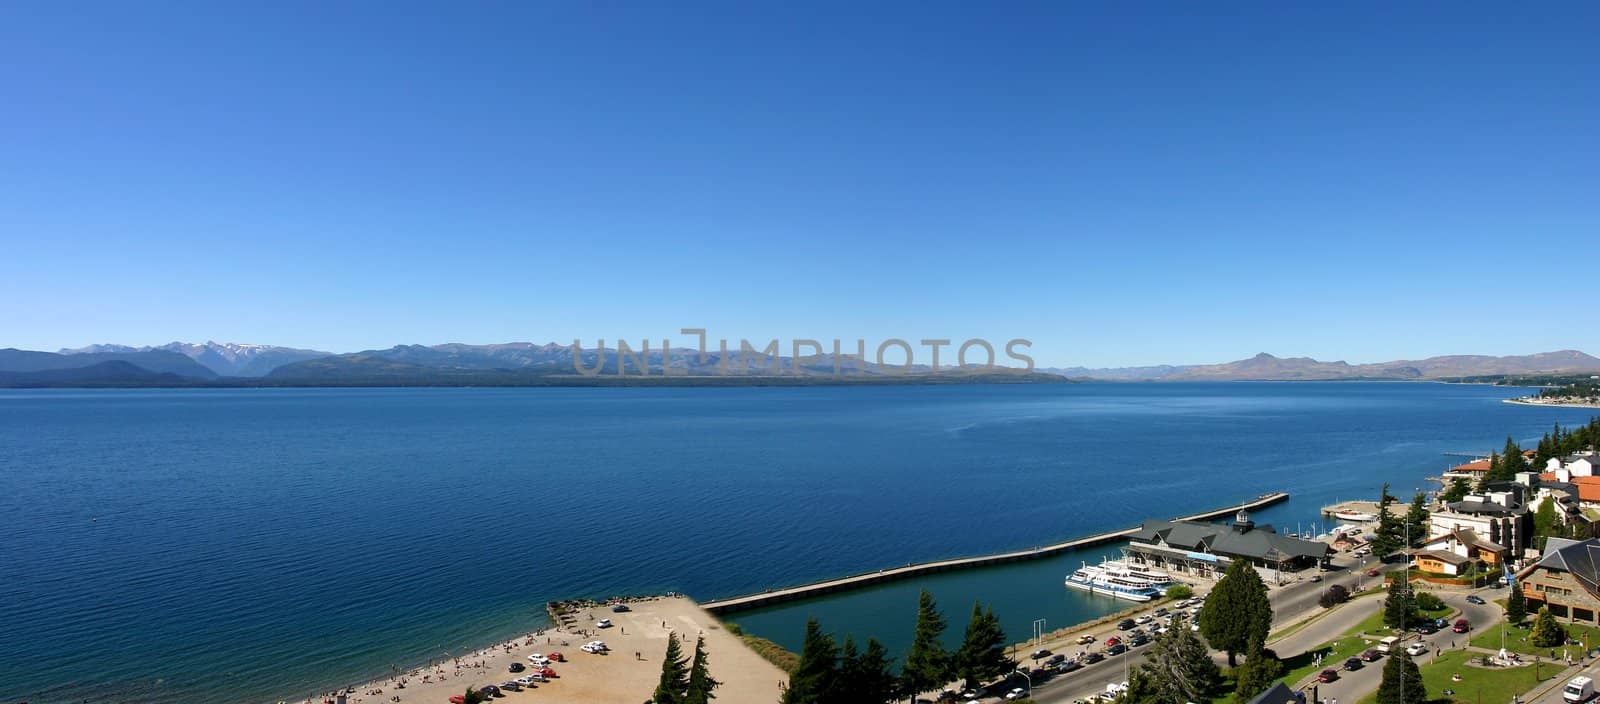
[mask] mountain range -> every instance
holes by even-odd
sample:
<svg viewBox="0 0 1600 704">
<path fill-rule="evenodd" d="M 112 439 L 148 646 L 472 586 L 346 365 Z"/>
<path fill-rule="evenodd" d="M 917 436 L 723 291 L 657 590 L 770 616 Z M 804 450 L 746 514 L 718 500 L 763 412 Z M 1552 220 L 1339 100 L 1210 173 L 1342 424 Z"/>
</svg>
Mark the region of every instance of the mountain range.
<svg viewBox="0 0 1600 704">
<path fill-rule="evenodd" d="M 868 383 L 1057 382 L 1068 380 L 1153 381 L 1428 380 L 1521 375 L 1600 372 L 1600 359 L 1574 350 L 1515 356 L 1454 355 L 1366 364 L 1321 361 L 1305 357 L 1280 358 L 1266 353 L 1229 363 L 1108 368 L 1038 368 L 1031 374 L 1011 367 L 944 369 L 936 375 L 920 364 L 901 376 L 875 364 L 840 359 L 841 376 L 835 376 L 832 356 L 806 361 L 796 374 L 796 361 L 789 357 L 763 361 L 758 355 L 747 368 L 738 353 L 701 355 L 694 349 L 676 348 L 664 356 L 660 348 L 641 355 L 652 372 L 648 380 L 637 375 L 638 357 L 626 362 L 627 376 L 617 374 L 621 359 L 614 348 L 579 350 L 581 365 L 600 374 L 586 377 L 574 371 L 571 346 L 553 343 L 402 345 L 384 349 L 342 354 L 277 346 L 210 342 L 199 344 L 176 342 L 151 348 L 102 344 L 51 353 L 0 348 L 0 386 L 133 386 L 544 385 L 636 383 L 710 384 L 864 382 Z M 676 377 L 662 376 L 663 361 Z"/>
</svg>

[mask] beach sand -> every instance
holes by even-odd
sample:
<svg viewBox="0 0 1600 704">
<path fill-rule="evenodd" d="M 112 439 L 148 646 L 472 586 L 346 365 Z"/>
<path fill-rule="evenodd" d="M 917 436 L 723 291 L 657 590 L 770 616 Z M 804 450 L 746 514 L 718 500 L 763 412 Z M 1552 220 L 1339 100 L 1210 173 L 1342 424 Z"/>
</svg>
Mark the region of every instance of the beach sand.
<svg viewBox="0 0 1600 704">
<path fill-rule="evenodd" d="M 558 677 L 531 690 L 508 691 L 494 702 L 558 702 L 578 704 L 640 704 L 650 699 L 658 680 L 669 631 L 675 631 L 683 641 L 684 657 L 692 655 L 695 637 L 704 635 L 712 677 L 722 683 L 715 694 L 719 702 L 776 702 L 788 675 L 749 649 L 694 602 L 684 597 L 663 597 L 627 603 L 632 611 L 615 614 L 608 604 L 575 611 L 573 625 L 529 635 L 481 649 L 472 654 L 425 669 L 414 669 L 404 674 L 405 686 L 399 689 L 397 678 L 385 678 L 358 687 L 346 697 L 349 704 L 381 704 L 399 698 L 400 704 L 447 704 L 448 698 L 469 688 L 501 683 L 529 673 L 509 673 L 510 662 L 527 663 L 529 653 L 561 652 L 568 661 L 551 663 Z M 597 638 L 611 647 L 608 656 L 582 653 L 578 647 Z M 616 625 L 602 629 L 594 627 L 600 619 L 609 619 Z"/>
</svg>

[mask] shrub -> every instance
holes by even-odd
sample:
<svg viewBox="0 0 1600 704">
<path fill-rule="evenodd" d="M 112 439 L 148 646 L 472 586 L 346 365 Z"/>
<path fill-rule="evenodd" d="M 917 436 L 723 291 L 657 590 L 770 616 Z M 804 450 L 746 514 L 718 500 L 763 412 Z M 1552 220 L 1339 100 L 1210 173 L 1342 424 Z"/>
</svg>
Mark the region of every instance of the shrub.
<svg viewBox="0 0 1600 704">
<path fill-rule="evenodd" d="M 1178 584 L 1167 588 L 1165 592 L 1166 597 L 1174 599 L 1186 599 L 1192 597 L 1194 593 L 1192 588 L 1186 585 Z"/>
<path fill-rule="evenodd" d="M 1440 598 L 1430 592 L 1418 592 L 1415 597 L 1416 604 L 1419 609 L 1426 611 L 1437 611 L 1445 609 L 1447 607 Z"/>
<path fill-rule="evenodd" d="M 1324 608 L 1331 608 L 1346 601 L 1350 598 L 1350 594 L 1347 588 L 1341 585 L 1332 585 L 1319 597 L 1318 604 Z"/>
</svg>

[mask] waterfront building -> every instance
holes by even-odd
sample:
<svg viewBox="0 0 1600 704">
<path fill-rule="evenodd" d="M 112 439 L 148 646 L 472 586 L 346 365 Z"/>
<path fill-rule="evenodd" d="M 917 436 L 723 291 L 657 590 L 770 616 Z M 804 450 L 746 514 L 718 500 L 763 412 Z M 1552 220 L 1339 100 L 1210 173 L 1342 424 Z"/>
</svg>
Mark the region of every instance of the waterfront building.
<svg viewBox="0 0 1600 704">
<path fill-rule="evenodd" d="M 1450 467 L 1443 475 L 1446 480 L 1460 477 L 1464 477 L 1475 483 L 1481 480 L 1491 470 L 1491 462 L 1489 458 L 1482 458 Z"/>
<path fill-rule="evenodd" d="M 1600 548 L 1600 538 L 1581 541 L 1551 537 L 1547 541 L 1543 557 L 1518 575 L 1517 586 L 1529 602 L 1529 610 L 1548 607 L 1552 615 L 1570 622 L 1600 625 Z"/>
<path fill-rule="evenodd" d="M 1443 510 L 1430 513 L 1430 536 L 1436 537 L 1464 529 L 1472 530 L 1477 536 L 1491 543 L 1507 547 L 1511 558 L 1521 558 L 1532 534 L 1531 514 L 1521 500 L 1521 487 L 1507 481 L 1505 486 L 1497 486 L 1491 491 L 1467 495 L 1462 501 L 1446 504 Z"/>
<path fill-rule="evenodd" d="M 1188 574 L 1207 579 L 1218 578 L 1233 560 L 1244 559 L 1261 568 L 1274 570 L 1267 578 L 1282 583 L 1284 572 L 1318 566 L 1331 552 L 1329 544 L 1280 535 L 1271 525 L 1255 525 L 1247 511 L 1239 511 L 1232 525 L 1220 525 L 1200 522 L 1155 520 L 1147 521 L 1129 539 L 1129 544 L 1122 550 L 1129 563 L 1146 565 L 1178 574 Z"/>
</svg>

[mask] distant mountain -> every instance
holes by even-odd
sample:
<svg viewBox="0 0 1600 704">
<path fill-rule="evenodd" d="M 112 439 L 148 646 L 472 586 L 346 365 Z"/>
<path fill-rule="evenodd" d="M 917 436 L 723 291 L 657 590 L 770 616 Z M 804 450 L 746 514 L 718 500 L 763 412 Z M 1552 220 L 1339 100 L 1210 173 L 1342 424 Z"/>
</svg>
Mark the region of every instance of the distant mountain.
<svg viewBox="0 0 1600 704">
<path fill-rule="evenodd" d="M 60 350 L 61 354 L 127 353 L 157 350 L 179 353 L 190 358 L 219 375 L 225 376 L 260 377 L 283 365 L 333 355 L 329 352 L 256 344 L 222 343 L 209 341 L 202 344 L 174 342 L 156 347 L 136 348 L 122 345 L 102 344 L 73 349 Z"/>
<path fill-rule="evenodd" d="M 1479 376 L 1600 371 L 1600 359 L 1575 350 L 1516 356 L 1458 355 L 1353 365 L 1343 361 L 1325 362 L 1305 357 L 1279 358 L 1264 352 L 1247 359 L 1220 364 L 1099 369 L 1073 368 L 1040 370 L 1074 378 L 1089 378 L 1109 380 L 1195 381 L 1347 380 L 1362 379 L 1393 380 L 1417 380 Z"/>
<path fill-rule="evenodd" d="M 171 386 L 192 383 L 193 379 L 170 373 L 152 371 L 122 360 L 108 360 L 82 367 L 45 369 L 33 371 L 0 371 L 0 386 L 23 387 L 45 387 L 126 386 Z"/>
<path fill-rule="evenodd" d="M 165 350 L 114 351 L 101 351 L 76 354 L 62 354 L 11 349 L 0 349 L 0 372 L 34 372 L 83 368 L 109 361 L 121 361 L 150 372 L 172 374 L 176 376 L 194 379 L 214 379 L 219 375 L 185 355 Z"/>
</svg>

